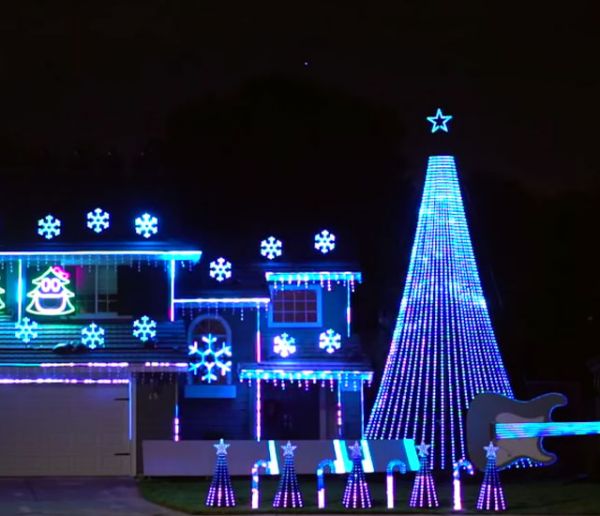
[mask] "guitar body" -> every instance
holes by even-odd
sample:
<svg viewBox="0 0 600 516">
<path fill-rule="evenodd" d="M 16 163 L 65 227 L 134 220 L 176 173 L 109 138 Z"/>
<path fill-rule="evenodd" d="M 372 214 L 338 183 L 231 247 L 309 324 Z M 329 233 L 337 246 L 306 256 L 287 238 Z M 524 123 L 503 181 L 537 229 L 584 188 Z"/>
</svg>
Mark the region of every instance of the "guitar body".
<svg viewBox="0 0 600 516">
<path fill-rule="evenodd" d="M 470 460 L 478 469 L 484 470 L 486 465 L 486 456 L 483 448 L 491 441 L 500 447 L 497 454 L 497 467 L 504 467 L 520 458 L 529 458 L 536 462 L 548 465 L 556 461 L 556 456 L 543 449 L 541 437 L 530 437 L 503 439 L 498 439 L 496 433 L 496 424 L 525 423 L 543 423 L 550 422 L 552 412 L 555 408 L 567 405 L 567 399 L 563 394 L 555 393 L 546 394 L 528 401 L 518 401 L 499 394 L 484 393 L 475 397 L 471 403 L 467 416 L 467 447 Z"/>
</svg>

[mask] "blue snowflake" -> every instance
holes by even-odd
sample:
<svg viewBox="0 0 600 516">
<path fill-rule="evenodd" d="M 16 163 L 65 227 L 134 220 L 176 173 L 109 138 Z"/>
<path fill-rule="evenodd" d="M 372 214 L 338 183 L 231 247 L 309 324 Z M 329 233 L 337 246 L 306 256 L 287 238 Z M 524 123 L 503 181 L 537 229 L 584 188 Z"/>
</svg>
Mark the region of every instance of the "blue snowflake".
<svg viewBox="0 0 600 516">
<path fill-rule="evenodd" d="M 206 346 L 201 350 L 197 341 L 187 347 L 189 356 L 197 357 L 198 361 L 189 364 L 189 370 L 195 374 L 199 372 L 205 371 L 200 380 L 210 383 L 218 379 L 215 371 L 219 372 L 221 376 L 225 376 L 231 369 L 232 361 L 226 359 L 232 356 L 231 346 L 223 342 L 220 349 L 214 349 L 217 342 L 217 338 L 211 334 L 201 336 L 202 341 Z"/>
<path fill-rule="evenodd" d="M 35 321 L 31 321 L 28 317 L 24 317 L 19 321 L 15 324 L 15 337 L 25 343 L 28 343 L 38 337 L 38 323 Z"/>
<path fill-rule="evenodd" d="M 99 208 L 94 209 L 94 210 L 87 213 L 87 227 L 97 233 L 100 233 L 105 230 L 109 228 L 110 224 L 110 217 L 109 213 Z"/>
<path fill-rule="evenodd" d="M 314 246 L 315 249 L 325 254 L 335 249 L 335 235 L 331 233 L 327 230 L 322 230 L 321 232 L 316 234 L 314 238 L 315 241 Z"/>
<path fill-rule="evenodd" d="M 280 257 L 282 254 L 282 242 L 278 239 L 273 236 L 271 236 L 266 239 L 261 241 L 260 254 L 270 260 L 272 260 L 276 257 Z"/>
<path fill-rule="evenodd" d="M 156 330 L 157 325 L 156 321 L 152 320 L 148 316 L 144 315 L 139 319 L 135 320 L 133 324 L 133 336 L 140 339 L 141 342 L 145 342 L 150 339 L 155 338 L 157 333 Z"/>
<path fill-rule="evenodd" d="M 232 271 L 231 273 L 232 266 L 231 262 L 228 261 L 221 257 L 215 261 L 211 261 L 209 267 L 210 268 L 209 275 L 213 278 L 220 282 L 224 281 L 232 276 Z"/>
<path fill-rule="evenodd" d="M 157 234 L 158 230 L 158 221 L 157 217 L 153 216 L 148 213 L 143 214 L 135 219 L 135 230 L 137 234 L 143 236 L 144 238 L 148 238 L 153 235 Z"/>
<path fill-rule="evenodd" d="M 341 349 L 341 338 L 340 334 L 336 332 L 332 329 L 328 329 L 328 330 L 320 334 L 319 343 L 319 348 L 324 349 L 330 354 L 337 350 Z"/>
<path fill-rule="evenodd" d="M 81 343 L 89 349 L 93 350 L 99 347 L 104 347 L 105 340 L 104 336 L 105 334 L 105 330 L 94 323 L 92 323 L 87 326 L 81 329 Z"/>
<path fill-rule="evenodd" d="M 284 358 L 296 352 L 295 338 L 291 337 L 286 333 L 282 333 L 281 335 L 274 338 L 274 342 L 273 351 L 277 354 Z"/>
<path fill-rule="evenodd" d="M 38 220 L 38 228 L 37 233 L 45 238 L 49 240 L 60 235 L 61 231 L 61 221 L 52 215 L 49 214 L 43 218 Z"/>
</svg>

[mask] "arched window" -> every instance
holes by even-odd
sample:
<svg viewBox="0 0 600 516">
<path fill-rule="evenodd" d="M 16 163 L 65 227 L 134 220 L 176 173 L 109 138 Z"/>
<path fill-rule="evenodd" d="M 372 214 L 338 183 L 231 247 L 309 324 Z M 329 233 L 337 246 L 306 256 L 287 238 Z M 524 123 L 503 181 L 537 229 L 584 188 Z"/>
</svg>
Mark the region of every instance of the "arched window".
<svg viewBox="0 0 600 516">
<path fill-rule="evenodd" d="M 202 314 L 194 319 L 189 326 L 188 335 L 188 344 L 197 352 L 190 355 L 190 359 L 196 368 L 192 368 L 194 379 L 200 383 L 215 384 L 232 383 L 232 374 L 233 352 L 231 338 L 231 330 L 229 324 L 220 316 L 213 314 Z"/>
</svg>

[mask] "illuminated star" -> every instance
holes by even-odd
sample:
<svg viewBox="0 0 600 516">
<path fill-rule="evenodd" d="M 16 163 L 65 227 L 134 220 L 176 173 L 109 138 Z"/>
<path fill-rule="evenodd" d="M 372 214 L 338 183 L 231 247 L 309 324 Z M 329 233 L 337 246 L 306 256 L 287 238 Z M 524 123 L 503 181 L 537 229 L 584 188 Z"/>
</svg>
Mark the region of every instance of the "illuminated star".
<svg viewBox="0 0 600 516">
<path fill-rule="evenodd" d="M 297 447 L 298 446 L 293 446 L 289 440 L 286 445 L 282 446 L 281 447 L 283 451 L 283 455 L 284 457 L 289 456 L 293 457 L 294 455 L 294 451 Z"/>
<path fill-rule="evenodd" d="M 219 455 L 227 455 L 227 448 L 231 445 L 225 443 L 223 438 L 222 437 L 218 443 L 213 445 L 216 449 L 216 454 Z"/>
<path fill-rule="evenodd" d="M 351 446 L 349 446 L 349 450 L 351 451 L 351 455 L 352 459 L 362 458 L 362 452 L 360 444 L 356 441 L 355 440 L 355 444 Z"/>
<path fill-rule="evenodd" d="M 441 108 L 438 108 L 435 116 L 427 117 L 427 119 L 432 125 L 431 133 L 435 133 L 439 130 L 445 131 L 443 132 L 448 132 L 447 124 L 453 117 L 450 115 L 443 115 Z"/>
<path fill-rule="evenodd" d="M 486 451 L 486 458 L 490 459 L 491 458 L 496 458 L 497 450 L 498 452 L 499 448 L 500 447 L 494 446 L 494 444 L 491 440 L 489 444 L 489 445 L 482 448 Z"/>
<path fill-rule="evenodd" d="M 426 444 L 423 442 L 418 446 L 416 446 L 416 448 L 420 457 L 425 457 L 429 455 L 429 451 L 430 445 Z"/>
</svg>

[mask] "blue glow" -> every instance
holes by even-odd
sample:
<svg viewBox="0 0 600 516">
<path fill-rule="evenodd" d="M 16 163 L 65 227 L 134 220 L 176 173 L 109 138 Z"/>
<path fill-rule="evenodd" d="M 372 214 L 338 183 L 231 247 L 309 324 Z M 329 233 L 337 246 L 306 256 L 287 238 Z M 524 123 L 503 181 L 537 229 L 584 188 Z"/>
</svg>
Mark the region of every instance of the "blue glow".
<svg viewBox="0 0 600 516">
<path fill-rule="evenodd" d="M 328 329 L 320 334 L 319 341 L 319 348 L 326 350 L 326 352 L 330 354 L 337 350 L 341 349 L 341 335 L 332 329 Z"/>
<path fill-rule="evenodd" d="M 347 448 L 345 440 L 337 439 L 333 439 L 334 450 L 336 458 L 334 462 L 335 466 L 336 473 L 349 473 L 352 469 L 353 464 L 349 457 L 348 458 Z"/>
<path fill-rule="evenodd" d="M 600 434 L 600 421 L 593 421 L 589 422 L 543 422 L 539 423 L 535 422 L 515 423 L 495 423 L 496 435 L 498 439 L 538 438 L 545 437 L 583 435 L 593 435 Z"/>
<path fill-rule="evenodd" d="M 188 346 L 188 354 L 192 357 L 197 358 L 197 362 L 190 363 L 190 371 L 196 374 L 200 371 L 205 373 L 201 376 L 201 380 L 210 383 L 218 380 L 217 372 L 224 376 L 231 371 L 232 361 L 226 359 L 232 356 L 231 346 L 222 341 L 220 349 L 216 347 L 217 341 L 217 337 L 211 334 L 202 335 L 201 339 L 205 346 L 201 350 L 197 341 Z"/>
<path fill-rule="evenodd" d="M 326 370 L 293 370 L 275 369 L 271 370 L 259 369 L 242 369 L 239 374 L 240 381 L 246 380 L 250 381 L 254 380 L 273 381 L 304 381 L 308 380 L 313 381 L 336 381 L 343 382 L 364 381 L 371 382 L 373 377 L 373 371 Z"/>
<path fill-rule="evenodd" d="M 446 132 L 448 131 L 447 123 L 454 118 L 450 115 L 443 115 L 441 108 L 438 108 L 435 116 L 427 117 L 427 119 L 432 125 L 431 133 L 435 133 L 439 130 Z"/>
<path fill-rule="evenodd" d="M 315 234 L 314 239 L 314 248 L 319 251 L 323 254 L 327 254 L 335 249 L 335 243 L 336 239 L 335 235 L 324 229 L 319 233 Z"/>
<path fill-rule="evenodd" d="M 38 224 L 37 234 L 49 240 L 60 235 L 61 231 L 61 221 L 52 215 L 48 214 L 43 218 L 38 220 Z"/>
<path fill-rule="evenodd" d="M 148 316 L 144 315 L 140 319 L 136 319 L 133 323 L 133 329 L 132 333 L 134 337 L 138 338 L 141 342 L 145 342 L 156 337 L 157 333 L 156 329 L 157 325 L 156 321 L 152 320 Z"/>
<path fill-rule="evenodd" d="M 28 317 L 24 317 L 19 321 L 15 325 L 15 337 L 24 343 L 28 343 L 37 338 L 38 336 L 38 323 L 35 321 L 31 321 Z"/>
<path fill-rule="evenodd" d="M 26 295 L 32 299 L 25 310 L 31 314 L 47 316 L 57 316 L 72 314 L 75 310 L 71 300 L 76 295 L 67 287 L 70 283 L 70 274 L 59 266 L 51 266 L 43 273 L 32 280 L 34 288 Z"/>
<path fill-rule="evenodd" d="M 282 256 L 282 244 L 281 240 L 277 239 L 273 236 L 268 237 L 268 238 L 261 241 L 260 250 L 261 256 L 265 257 L 270 260 L 273 260 L 274 258 Z"/>
<path fill-rule="evenodd" d="M 332 271 L 308 271 L 306 272 L 265 272 L 265 278 L 267 282 L 292 283 L 300 284 L 305 283 L 312 283 L 316 282 L 322 284 L 330 282 L 354 283 L 355 282 L 362 283 L 362 274 L 359 272 L 354 272 L 346 271 L 342 272 Z"/>
<path fill-rule="evenodd" d="M 97 208 L 87 213 L 87 227 L 93 231 L 98 234 L 105 230 L 109 228 L 110 224 L 110 217 L 109 213 L 104 210 Z"/>
<path fill-rule="evenodd" d="M 505 370 L 485 303 L 481 303 L 483 293 L 465 215 L 454 158 L 450 156 L 431 156 L 429 161 L 414 243 L 400 307 L 380 387 L 366 429 L 367 439 L 396 439 L 409 438 L 433 443 L 433 468 L 450 469 L 453 463 L 466 455 L 464 423 L 469 402 L 479 393 L 490 392 L 514 396 Z"/>
<path fill-rule="evenodd" d="M 219 282 L 223 282 L 226 278 L 227 279 L 231 278 L 232 274 L 232 263 L 221 257 L 216 260 L 210 262 L 209 267 L 209 276 Z"/>
<path fill-rule="evenodd" d="M 2 295 L 5 294 L 5 288 L 4 290 L 1 286 L 0 288 L 0 310 L 3 310 L 5 307 L 6 306 L 4 300 L 2 299 Z"/>
<path fill-rule="evenodd" d="M 269 458 L 270 456 L 269 464 L 268 468 L 271 475 L 278 475 L 280 472 L 277 453 L 275 440 L 268 440 Z"/>
<path fill-rule="evenodd" d="M 156 235 L 158 231 L 158 218 L 148 213 L 145 213 L 135 218 L 135 233 L 147 239 L 151 237 L 152 235 Z"/>
<path fill-rule="evenodd" d="M 280 335 L 275 337 L 273 341 L 274 342 L 273 349 L 274 352 L 282 357 L 282 358 L 286 358 L 296 352 L 295 338 L 291 337 L 287 333 L 283 333 Z"/>
<path fill-rule="evenodd" d="M 175 301 L 174 303 L 175 295 L 175 289 L 176 267 L 176 263 L 174 260 L 170 260 L 169 265 L 169 297 L 170 301 L 169 308 L 169 321 L 174 323 L 175 319 Z"/>
<path fill-rule="evenodd" d="M 22 318 L 23 304 L 23 266 L 22 259 L 18 259 L 18 269 L 17 292 L 17 308 L 18 312 L 17 314 L 19 322 Z"/>
<path fill-rule="evenodd" d="M 104 347 L 105 341 L 105 330 L 101 327 L 95 324 L 96 323 L 92 323 L 87 326 L 81 329 L 81 343 L 89 349 L 93 350 L 99 347 Z"/>
</svg>

